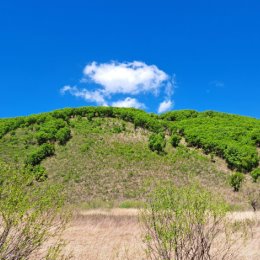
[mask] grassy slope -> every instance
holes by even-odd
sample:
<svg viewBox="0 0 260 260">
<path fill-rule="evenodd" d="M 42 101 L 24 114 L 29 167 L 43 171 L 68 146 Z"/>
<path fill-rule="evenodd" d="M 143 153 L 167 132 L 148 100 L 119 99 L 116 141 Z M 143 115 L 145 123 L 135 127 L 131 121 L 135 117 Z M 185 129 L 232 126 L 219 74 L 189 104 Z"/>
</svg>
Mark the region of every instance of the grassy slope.
<svg viewBox="0 0 260 260">
<path fill-rule="evenodd" d="M 249 179 L 244 186 L 244 192 L 233 193 L 227 183 L 227 178 L 229 171 L 223 161 L 218 158 L 216 163 L 211 162 L 210 157 L 197 150 L 189 148 L 183 145 L 174 150 L 168 143 L 165 155 L 158 155 L 148 149 L 148 141 L 149 132 L 140 128 L 135 130 L 133 124 L 124 122 L 120 119 L 110 118 L 95 118 L 91 122 L 84 118 L 80 119 L 70 119 L 72 127 L 72 138 L 65 146 L 55 144 L 55 156 L 45 159 L 42 163 L 47 169 L 49 176 L 49 181 L 63 182 L 70 196 L 71 202 L 89 205 L 93 207 L 106 205 L 125 206 L 133 205 L 135 201 L 142 201 L 146 193 L 157 179 L 169 179 L 179 184 L 185 183 L 188 176 L 192 175 L 194 179 L 206 186 L 214 192 L 223 194 L 233 204 L 245 207 L 246 203 L 245 193 L 247 185 L 252 185 Z M 0 141 L 0 158 L 5 161 L 21 167 L 27 154 L 37 147 L 34 137 L 34 127 L 26 127 L 17 129 L 5 135 Z M 122 133 L 117 129 L 124 128 L 124 124 L 126 129 Z"/>
<path fill-rule="evenodd" d="M 181 185 L 187 181 L 188 176 L 193 176 L 193 178 L 217 193 L 221 192 L 228 200 L 234 204 L 241 204 L 245 205 L 245 200 L 242 193 L 236 194 L 232 192 L 227 182 L 228 171 L 224 162 L 218 159 L 216 164 L 211 162 L 210 157 L 203 154 L 202 152 L 182 146 L 176 149 L 172 148 L 168 143 L 165 155 L 159 155 L 149 150 L 147 145 L 148 141 L 149 132 L 142 129 L 134 130 L 133 124 L 127 123 L 125 132 L 119 133 L 115 133 L 114 129 L 125 123 L 117 119 L 101 119 L 97 118 L 90 122 L 84 119 L 80 120 L 74 120 L 73 136 L 66 146 L 60 146 L 56 147 L 56 156 L 45 160 L 43 164 L 47 169 L 52 180 L 64 182 L 70 193 L 70 197 L 73 202 L 85 203 L 93 207 L 102 206 L 127 206 L 136 205 L 135 201 L 141 201 L 154 182 L 159 179 L 164 180 L 169 179 Z"/>
</svg>

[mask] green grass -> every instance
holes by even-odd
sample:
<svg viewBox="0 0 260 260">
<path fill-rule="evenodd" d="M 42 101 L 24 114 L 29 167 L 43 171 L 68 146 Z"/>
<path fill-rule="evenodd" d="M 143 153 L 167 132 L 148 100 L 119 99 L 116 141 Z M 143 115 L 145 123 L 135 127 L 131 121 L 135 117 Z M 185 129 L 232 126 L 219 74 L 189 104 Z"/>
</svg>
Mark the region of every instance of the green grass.
<svg viewBox="0 0 260 260">
<path fill-rule="evenodd" d="M 221 193 L 230 203 L 239 207 L 247 207 L 246 188 L 252 185 L 258 188 L 259 183 L 252 184 L 251 178 L 247 178 L 240 193 L 234 193 L 228 183 L 228 177 L 232 171 L 228 168 L 224 160 L 206 153 L 203 147 L 187 147 L 185 131 L 179 146 L 175 149 L 170 143 L 170 128 L 178 127 L 188 131 L 201 123 L 196 123 L 197 117 L 188 119 L 186 117 L 170 122 L 168 118 L 163 119 L 135 110 L 129 109 L 113 110 L 120 115 L 111 117 L 103 116 L 97 107 L 98 115 L 94 113 L 95 117 L 87 115 L 77 115 L 85 109 L 72 111 L 76 116 L 64 117 L 64 125 L 69 126 L 71 133 L 71 137 L 64 145 L 60 145 L 55 139 L 48 141 L 55 145 L 55 155 L 44 159 L 41 163 L 47 170 L 49 182 L 62 183 L 69 196 L 69 202 L 86 208 L 118 206 L 123 207 L 138 207 L 145 199 L 147 194 L 159 180 L 169 180 L 178 185 L 184 184 L 191 180 L 197 181 L 217 194 Z M 6 132 L 0 140 L 0 159 L 23 170 L 25 159 L 39 147 L 37 140 L 37 134 L 39 130 L 49 131 L 48 126 L 56 125 L 52 121 L 54 116 L 61 116 L 68 110 L 62 110 L 51 114 L 43 114 L 22 119 L 19 126 L 13 125 L 14 119 L 8 121 L 8 126 L 12 125 L 11 130 Z M 148 139 L 153 130 L 158 128 L 158 124 L 165 127 L 167 145 L 166 143 L 165 153 L 159 154 L 150 150 L 148 146 Z M 245 129 L 247 120 L 249 134 L 256 128 L 259 120 L 243 118 L 243 129 Z M 204 130 L 201 132 L 193 130 L 199 137 L 213 135 L 202 132 L 207 131 L 206 125 Z M 213 121 L 201 115 L 204 121 L 217 123 L 216 117 Z M 235 115 L 228 127 L 236 126 Z M 224 114 L 223 121 L 227 120 L 228 115 Z M 4 126 L 6 131 L 6 127 L 1 119 L 0 123 Z M 94 108 L 86 108 L 88 112 Z M 63 124 L 59 119 L 56 123 Z M 216 126 L 217 131 L 222 126 Z M 189 119 L 191 123 L 188 130 Z M 230 134 L 227 138 L 232 139 Z M 148 124 L 150 118 L 152 123 Z M 34 123 L 23 123 L 33 121 Z"/>
</svg>

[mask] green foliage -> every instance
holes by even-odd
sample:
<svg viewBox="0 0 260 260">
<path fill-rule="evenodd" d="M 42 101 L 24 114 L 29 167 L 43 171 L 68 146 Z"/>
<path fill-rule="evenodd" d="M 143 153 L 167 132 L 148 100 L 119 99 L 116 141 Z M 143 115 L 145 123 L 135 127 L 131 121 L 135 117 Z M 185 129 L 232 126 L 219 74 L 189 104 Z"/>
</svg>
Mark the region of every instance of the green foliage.
<svg viewBox="0 0 260 260">
<path fill-rule="evenodd" d="M 40 182 L 45 181 L 48 177 L 48 175 L 46 169 L 41 165 L 37 165 L 33 166 L 31 165 L 27 165 L 24 170 L 27 173 L 31 173 L 34 177 L 36 181 Z"/>
<path fill-rule="evenodd" d="M 178 134 L 172 134 L 170 138 L 170 142 L 173 147 L 177 147 L 179 145 L 181 138 Z"/>
<path fill-rule="evenodd" d="M 144 228 L 144 241 L 147 247 L 147 254 L 149 259 L 165 259 L 169 260 L 174 259 L 209 259 L 214 258 L 211 251 L 211 247 L 220 236 L 226 243 L 226 238 L 222 232 L 221 228 L 225 221 L 225 217 L 229 208 L 223 200 L 197 185 L 191 185 L 179 187 L 174 186 L 170 183 L 163 183 L 157 187 L 152 193 L 145 209 L 141 211 L 141 222 Z"/>
<path fill-rule="evenodd" d="M 256 146 L 260 146 L 260 120 L 252 118 L 216 112 L 213 111 L 199 112 L 192 110 L 173 111 L 160 115 L 150 114 L 138 109 L 130 108 L 94 107 L 82 107 L 78 108 L 68 108 L 54 111 L 50 113 L 45 113 L 23 117 L 0 119 L 0 139 L 9 133 L 13 136 L 12 143 L 16 145 L 19 141 L 15 134 L 17 129 L 22 128 L 26 128 L 32 130 L 33 137 L 28 144 L 37 141 L 38 145 L 57 142 L 64 146 L 71 136 L 70 128 L 74 126 L 75 122 L 74 118 L 79 118 L 91 120 L 95 118 L 103 118 L 107 117 L 120 119 L 134 124 L 135 129 L 140 127 L 148 130 L 154 133 L 164 133 L 183 136 L 189 146 L 200 148 L 207 154 L 214 153 L 215 155 L 225 159 L 230 168 L 242 172 L 250 172 L 259 165 L 259 157 L 257 153 Z M 112 130 L 117 133 L 124 131 L 124 127 L 116 127 Z M 171 140 L 178 142 L 176 136 Z M 95 128 L 100 131 L 98 124 Z"/>
<path fill-rule="evenodd" d="M 238 192 L 240 189 L 243 181 L 245 177 L 243 176 L 245 175 L 239 172 L 237 172 L 232 174 L 231 174 L 229 179 L 229 183 L 231 187 L 232 187 L 235 192 Z"/>
<path fill-rule="evenodd" d="M 185 111 L 174 111 L 166 113 L 160 116 L 163 120 L 174 121 L 175 132 L 178 132 L 185 137 L 185 139 L 189 146 L 193 146 L 198 148 L 202 148 L 206 154 L 213 153 L 225 159 L 229 167 L 243 172 L 249 172 L 259 164 L 259 158 L 257 153 L 256 146 L 259 145 L 260 131 L 260 121 L 252 118 L 210 111 L 199 113 L 195 111 L 183 110 Z"/>
<path fill-rule="evenodd" d="M 64 204 L 64 196 L 60 187 L 48 184 L 44 184 L 38 185 L 34 183 L 34 177 L 26 172 L 21 173 L 15 171 L 5 164 L 0 164 L 0 198 L 1 196 L 0 205 L 0 259 L 31 259 L 32 254 L 39 252 L 44 242 L 53 237 L 60 234 L 63 229 L 65 223 L 61 213 L 61 210 Z M 57 242 L 53 239 L 54 245 Z M 60 219 L 58 222 L 55 220 Z"/>
<path fill-rule="evenodd" d="M 67 127 L 62 127 L 64 128 L 60 128 L 56 133 L 55 136 L 56 140 L 60 143 L 59 144 L 63 145 L 67 143 L 66 142 L 70 139 L 71 135 L 71 132 L 69 128 Z"/>
<path fill-rule="evenodd" d="M 163 152 L 166 145 L 165 137 L 164 134 L 160 133 L 156 134 L 154 133 L 150 135 L 149 140 L 149 147 L 152 151 L 156 151 L 157 153 L 161 153 Z"/>
<path fill-rule="evenodd" d="M 141 201 L 127 200 L 125 201 L 123 201 L 119 206 L 119 208 L 143 208 L 145 205 L 145 203 Z"/>
<path fill-rule="evenodd" d="M 260 179 L 260 168 L 257 168 L 251 172 L 251 175 L 253 182 L 257 182 L 258 180 L 259 177 Z"/>
<path fill-rule="evenodd" d="M 41 130 L 37 132 L 35 136 L 36 139 L 38 144 L 40 145 L 46 143 L 50 140 L 52 139 L 52 135 L 51 134 Z"/>
<path fill-rule="evenodd" d="M 25 163 L 26 165 L 30 165 L 34 166 L 40 164 L 41 161 L 47 157 L 50 156 L 54 155 L 55 150 L 54 145 L 45 143 L 37 148 L 37 149 L 27 156 Z"/>
</svg>

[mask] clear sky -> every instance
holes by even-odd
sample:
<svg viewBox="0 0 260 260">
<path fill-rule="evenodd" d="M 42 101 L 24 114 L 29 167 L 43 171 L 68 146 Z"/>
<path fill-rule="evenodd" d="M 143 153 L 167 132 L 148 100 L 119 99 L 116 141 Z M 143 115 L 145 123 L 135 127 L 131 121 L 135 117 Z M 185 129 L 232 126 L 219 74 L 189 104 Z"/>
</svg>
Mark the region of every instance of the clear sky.
<svg viewBox="0 0 260 260">
<path fill-rule="evenodd" d="M 28 0 L 0 0 L 0 117 L 7 117 L 32 114 L 67 107 L 76 107 L 86 105 L 104 105 L 140 107 L 150 112 L 161 112 L 171 109 L 179 109 L 214 110 L 251 116 L 260 118 L 260 0 L 252 0 L 202 0 L 178 0 L 46 0 L 42 1 Z"/>
</svg>

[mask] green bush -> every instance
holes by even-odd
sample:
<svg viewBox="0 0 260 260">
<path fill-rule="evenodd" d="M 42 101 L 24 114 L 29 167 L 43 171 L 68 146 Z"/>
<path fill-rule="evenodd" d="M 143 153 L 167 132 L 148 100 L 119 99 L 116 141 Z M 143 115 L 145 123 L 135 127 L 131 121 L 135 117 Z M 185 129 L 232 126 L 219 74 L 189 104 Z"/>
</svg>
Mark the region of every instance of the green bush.
<svg viewBox="0 0 260 260">
<path fill-rule="evenodd" d="M 245 177 L 243 176 L 245 175 L 239 172 L 235 172 L 237 173 L 233 173 L 229 178 L 229 183 L 235 192 L 238 192 L 240 189 L 243 181 Z"/>
<path fill-rule="evenodd" d="M 144 242 L 146 246 L 147 259 L 157 260 L 185 259 L 189 260 L 194 259 L 226 259 L 232 247 L 232 235 L 238 240 L 240 232 L 239 226 L 233 229 L 230 223 L 225 219 L 229 209 L 227 204 L 220 198 L 197 185 L 189 185 L 181 187 L 174 186 L 168 183 L 165 183 L 158 186 L 152 193 L 148 201 L 145 209 L 141 210 L 140 218 L 144 233 Z M 216 249 L 217 245 L 221 250 L 212 250 L 212 248 Z"/>
<path fill-rule="evenodd" d="M 27 165 L 31 165 L 34 166 L 40 164 L 41 161 L 47 157 L 54 155 L 55 150 L 54 145 L 45 143 L 39 147 L 28 156 L 27 157 L 25 161 L 26 166 Z"/>
<path fill-rule="evenodd" d="M 32 174 L 33 177 L 34 175 L 35 180 L 39 182 L 41 182 L 45 181 L 48 177 L 47 171 L 46 171 L 45 167 L 44 167 L 41 165 L 37 165 L 33 166 L 31 165 L 27 165 L 24 170 L 27 174 L 27 172 Z"/>
<path fill-rule="evenodd" d="M 52 136 L 50 133 L 45 132 L 41 130 L 42 131 L 38 131 L 35 135 L 35 139 L 36 138 L 38 144 L 40 145 L 46 143 L 50 140 L 51 140 Z"/>
<path fill-rule="evenodd" d="M 4 164 L 0 164 L 0 216 L 0 259 L 35 259 L 35 255 L 41 254 L 41 259 L 51 259 L 47 257 L 52 249 L 60 244 L 59 238 L 65 226 L 67 217 L 62 212 L 65 200 L 61 187 L 48 183 L 41 183 L 41 185 L 34 183 L 34 176 L 26 171 L 22 174 Z M 46 250 L 42 250 L 43 244 Z M 48 245 L 50 242 L 53 246 Z M 58 257 L 54 259 L 62 259 Z"/>
<path fill-rule="evenodd" d="M 177 147 L 179 145 L 181 138 L 180 136 L 176 134 L 172 134 L 170 140 L 170 142 L 173 147 Z"/>
<path fill-rule="evenodd" d="M 257 182 L 258 178 L 260 178 L 260 168 L 258 168 L 254 170 L 251 172 L 251 175 L 253 182 Z"/>
<path fill-rule="evenodd" d="M 152 151 L 156 151 L 157 153 L 161 153 L 163 152 L 166 145 L 165 137 L 164 134 L 160 133 L 158 134 L 154 133 L 150 135 L 149 140 L 149 147 Z"/>
<path fill-rule="evenodd" d="M 64 127 L 60 129 L 59 129 L 56 134 L 55 136 L 57 141 L 60 142 L 58 143 L 62 145 L 66 144 L 66 142 L 70 139 L 71 135 L 71 132 L 69 128 L 68 127 Z"/>
</svg>

